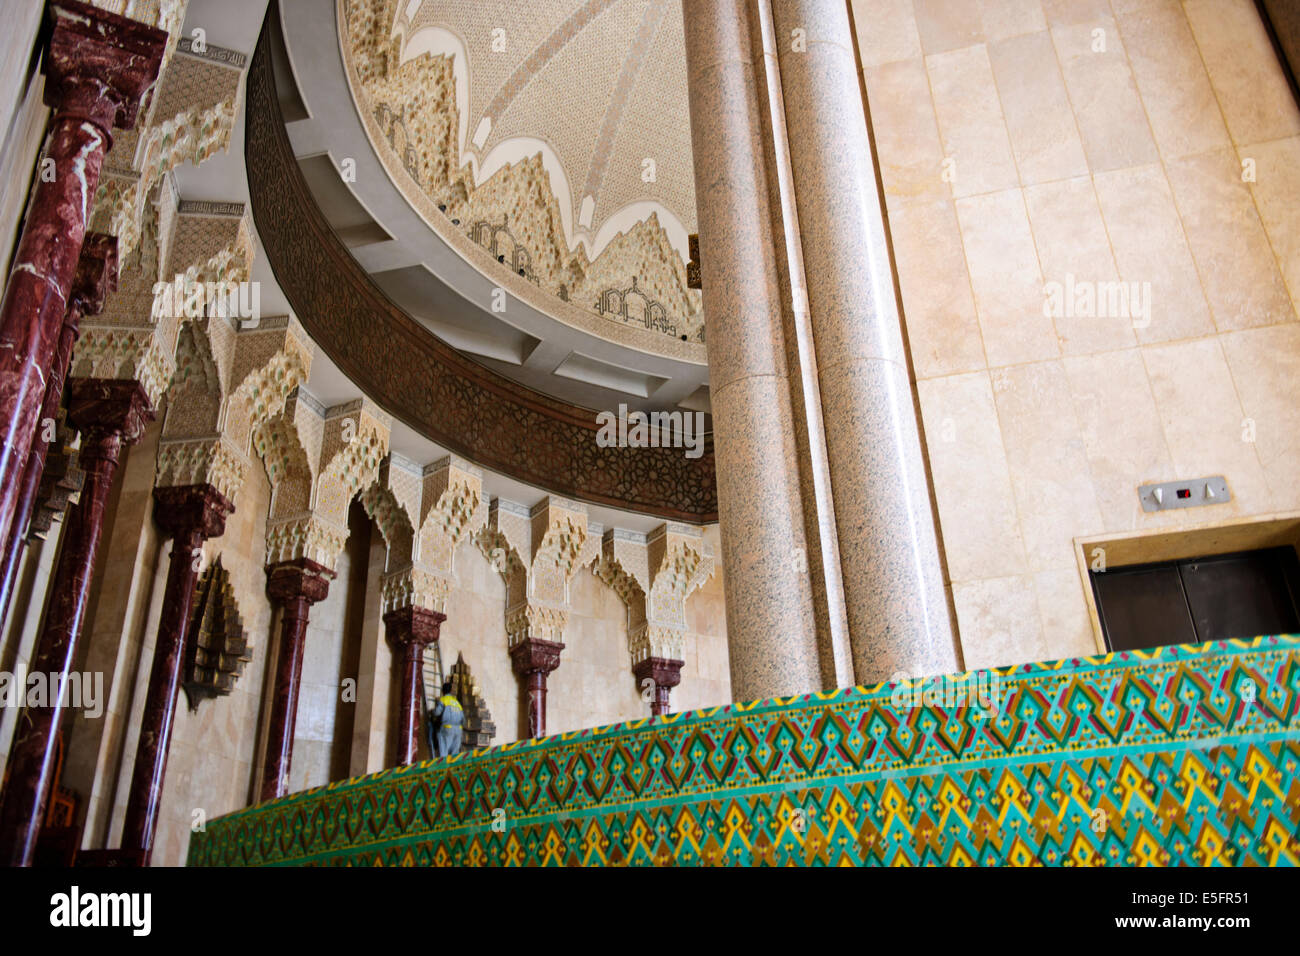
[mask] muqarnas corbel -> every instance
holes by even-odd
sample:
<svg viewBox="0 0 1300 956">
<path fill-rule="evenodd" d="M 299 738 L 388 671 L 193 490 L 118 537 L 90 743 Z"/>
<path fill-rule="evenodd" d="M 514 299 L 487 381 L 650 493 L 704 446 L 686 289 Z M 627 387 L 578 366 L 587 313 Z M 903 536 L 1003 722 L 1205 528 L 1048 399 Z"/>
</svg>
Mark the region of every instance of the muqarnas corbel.
<svg viewBox="0 0 1300 956">
<path fill-rule="evenodd" d="M 247 639 L 229 576 L 218 557 L 200 579 L 186 649 L 184 689 L 190 710 L 195 711 L 202 700 L 230 694 L 251 657 L 252 648 Z"/>
</svg>

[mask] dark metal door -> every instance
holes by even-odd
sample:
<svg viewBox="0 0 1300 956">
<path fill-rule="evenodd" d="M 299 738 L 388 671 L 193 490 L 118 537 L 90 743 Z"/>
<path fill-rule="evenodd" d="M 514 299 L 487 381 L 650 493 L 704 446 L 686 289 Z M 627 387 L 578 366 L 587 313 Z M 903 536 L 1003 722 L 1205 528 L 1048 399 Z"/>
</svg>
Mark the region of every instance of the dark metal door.
<svg viewBox="0 0 1300 956">
<path fill-rule="evenodd" d="M 1090 573 L 1105 639 L 1110 650 L 1126 650 L 1288 632 L 1300 630 L 1300 563 L 1292 546 L 1094 572 Z"/>
</svg>

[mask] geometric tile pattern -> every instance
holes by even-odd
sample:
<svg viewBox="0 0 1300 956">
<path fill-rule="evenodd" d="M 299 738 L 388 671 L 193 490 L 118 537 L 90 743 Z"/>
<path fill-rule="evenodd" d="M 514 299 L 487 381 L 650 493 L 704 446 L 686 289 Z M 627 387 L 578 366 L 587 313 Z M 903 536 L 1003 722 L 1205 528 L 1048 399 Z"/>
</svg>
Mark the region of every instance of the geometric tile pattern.
<svg viewBox="0 0 1300 956">
<path fill-rule="evenodd" d="M 1300 865 L 1300 638 L 1289 634 L 1024 665 L 913 683 L 894 683 L 691 712 L 529 741 L 342 781 L 218 818 L 190 837 L 189 865 L 1157 865 Z"/>
</svg>

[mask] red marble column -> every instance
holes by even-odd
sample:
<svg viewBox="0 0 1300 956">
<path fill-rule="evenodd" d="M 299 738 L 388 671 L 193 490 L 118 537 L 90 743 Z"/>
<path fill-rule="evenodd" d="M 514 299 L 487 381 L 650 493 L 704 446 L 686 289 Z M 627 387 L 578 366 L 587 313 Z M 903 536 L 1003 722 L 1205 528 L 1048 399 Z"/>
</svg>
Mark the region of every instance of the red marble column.
<svg viewBox="0 0 1300 956">
<path fill-rule="evenodd" d="M 79 456 L 85 479 L 79 502 L 68 512 L 57 565 L 49 588 L 50 600 L 30 671 L 66 676 L 73 668 L 97 558 L 105 509 L 123 447 L 137 442 L 155 413 L 140 383 L 130 380 L 74 379 L 69 382 L 68 418 L 83 434 Z M 56 755 L 56 741 L 62 724 L 63 706 L 25 707 L 19 718 L 8 767 L 8 775 L 0 801 L 0 865 L 30 865 L 48 799 Z"/>
<path fill-rule="evenodd" d="M 683 661 L 656 657 L 649 657 L 635 664 L 633 669 L 639 689 L 647 678 L 652 681 L 654 694 L 651 704 L 653 716 L 662 716 L 670 714 L 670 690 L 680 683 Z"/>
<path fill-rule="evenodd" d="M 82 317 L 101 312 L 106 296 L 117 289 L 117 239 L 103 234 L 89 234 L 83 245 L 49 375 L 36 427 L 39 434 L 45 431 L 47 422 L 52 422 L 57 418 L 65 382 Z M 37 498 L 49 444 L 43 433 L 32 442 L 22 474 L 15 515 L 3 551 L 3 578 L 0 582 L 0 622 L 4 619 L 26 542 L 25 531 Z"/>
<path fill-rule="evenodd" d="M 179 693 L 194 594 L 198 578 L 198 560 L 203 541 L 224 534 L 226 517 L 234 511 L 233 504 L 209 484 L 154 489 L 154 520 L 172 539 L 169 567 L 126 812 L 121 849 L 129 851 L 145 866 L 149 862 L 156 830 L 175 712 Z"/>
<path fill-rule="evenodd" d="M 267 566 L 268 583 L 267 592 L 273 603 L 281 609 L 281 635 L 260 795 L 262 802 L 287 795 L 306 633 L 311 605 L 325 599 L 328 593 L 329 581 L 336 574 L 322 565 L 304 558 Z"/>
<path fill-rule="evenodd" d="M 546 736 L 546 682 L 548 674 L 558 667 L 564 644 L 535 638 L 525 638 L 517 643 L 510 651 L 514 672 L 525 685 L 526 697 L 524 701 L 528 733 L 531 738 L 540 738 Z"/>
<path fill-rule="evenodd" d="M 0 454 L 0 541 L 7 541 L 17 515 L 22 474 L 37 427 L 46 381 L 52 363 L 104 157 L 112 142 L 112 127 L 132 128 L 141 102 L 157 78 L 167 39 L 166 33 L 72 0 L 51 0 L 47 12 L 53 23 L 45 65 L 47 80 L 45 101 L 55 112 L 0 310 L 0 427 L 4 428 Z M 51 160 L 53 176 L 44 174 Z"/>
<path fill-rule="evenodd" d="M 402 653 L 402 662 L 396 766 L 414 763 L 418 750 L 418 739 L 420 715 L 419 695 L 423 693 L 423 650 L 429 644 L 438 640 L 441 623 L 446 620 L 446 615 L 432 610 L 418 607 L 406 607 L 386 613 L 383 618 L 387 638 L 394 650 Z"/>
</svg>

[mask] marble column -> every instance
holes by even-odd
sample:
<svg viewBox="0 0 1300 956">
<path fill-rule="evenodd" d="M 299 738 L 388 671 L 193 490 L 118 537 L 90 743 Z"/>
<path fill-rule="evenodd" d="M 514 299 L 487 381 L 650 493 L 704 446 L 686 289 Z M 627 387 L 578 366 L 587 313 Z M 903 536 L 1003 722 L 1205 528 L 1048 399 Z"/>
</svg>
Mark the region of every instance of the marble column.
<svg viewBox="0 0 1300 956">
<path fill-rule="evenodd" d="M 329 580 L 336 576 L 333 571 L 309 559 L 301 558 L 268 566 L 267 594 L 281 612 L 281 633 L 260 794 L 262 802 L 287 795 L 306 635 L 311 605 L 324 600 L 328 594 Z"/>
<path fill-rule="evenodd" d="M 721 530 L 732 696 L 741 701 L 822 690 L 825 685 L 822 657 L 827 653 L 817 632 L 805 534 L 803 494 L 797 456 L 775 241 L 779 212 L 771 206 L 765 157 L 758 73 L 747 0 L 694 0 L 685 22 L 689 96 Z"/>
<path fill-rule="evenodd" d="M 529 737 L 534 739 L 546 736 L 546 683 L 548 675 L 559 666 L 561 653 L 566 645 L 562 643 L 535 638 L 524 637 L 510 651 L 513 669 L 524 686 L 525 697 L 522 702 L 525 708 L 526 724 Z"/>
<path fill-rule="evenodd" d="M 426 608 L 409 606 L 390 611 L 383 616 L 387 638 L 394 650 L 401 652 L 401 665 L 398 734 L 396 750 L 396 766 L 414 763 L 418 752 L 418 739 L 420 728 L 420 695 L 424 693 L 423 654 L 425 647 L 438 640 L 441 623 L 446 620 L 446 615 Z"/>
<path fill-rule="evenodd" d="M 45 102 L 55 111 L 0 309 L 0 425 L 4 430 L 0 453 L 0 541 L 8 541 L 12 524 L 16 524 L 23 471 L 38 427 L 46 380 L 52 363 L 105 153 L 112 144 L 112 127 L 133 127 L 141 100 L 156 80 L 167 39 L 163 32 L 72 0 L 58 0 L 47 7 L 53 26 L 44 63 L 47 75 Z"/>
<path fill-rule="evenodd" d="M 49 587 L 50 601 L 29 671 L 66 677 L 73 669 L 95 568 L 106 506 L 123 447 L 137 442 L 155 414 L 141 385 L 133 380 L 74 379 L 69 382 L 68 419 L 83 433 L 79 459 L 85 478 L 79 502 L 68 512 L 57 565 Z M 0 865 L 30 865 L 49 795 L 64 707 L 78 702 L 51 701 L 48 706 L 26 707 L 20 715 L 7 770 L 8 775 L 0 801 Z"/>
<path fill-rule="evenodd" d="M 57 420 L 67 373 L 83 316 L 100 313 L 107 296 L 117 289 L 117 241 L 115 237 L 101 234 L 90 234 L 85 239 L 71 289 L 68 306 L 60 331 L 37 423 L 37 429 L 22 472 L 14 519 L 3 548 L 0 588 L 0 621 L 4 620 L 12 590 L 26 545 L 26 529 L 38 494 L 49 445 L 45 431 Z"/>
<path fill-rule="evenodd" d="M 642 687 L 645 680 L 649 679 L 652 683 L 654 694 L 651 704 L 653 716 L 664 716 L 670 714 L 670 690 L 680 683 L 683 661 L 679 660 L 655 657 L 649 657 L 638 662 L 633 669 L 637 680 L 638 688 Z"/>
<path fill-rule="evenodd" d="M 873 684 L 894 674 L 927 675 L 956 669 L 956 657 L 910 373 L 897 304 L 891 259 L 846 3 L 842 0 L 770 0 L 801 246 L 815 346 L 854 673 L 859 684 Z M 790 40 L 801 30 L 802 44 Z"/>
<path fill-rule="evenodd" d="M 227 516 L 233 512 L 233 504 L 209 484 L 154 488 L 154 520 L 172 539 L 169 566 L 126 811 L 121 849 L 131 851 L 145 866 L 149 862 L 157 826 L 171 736 L 182 676 L 201 550 L 204 540 L 223 535 Z"/>
</svg>

